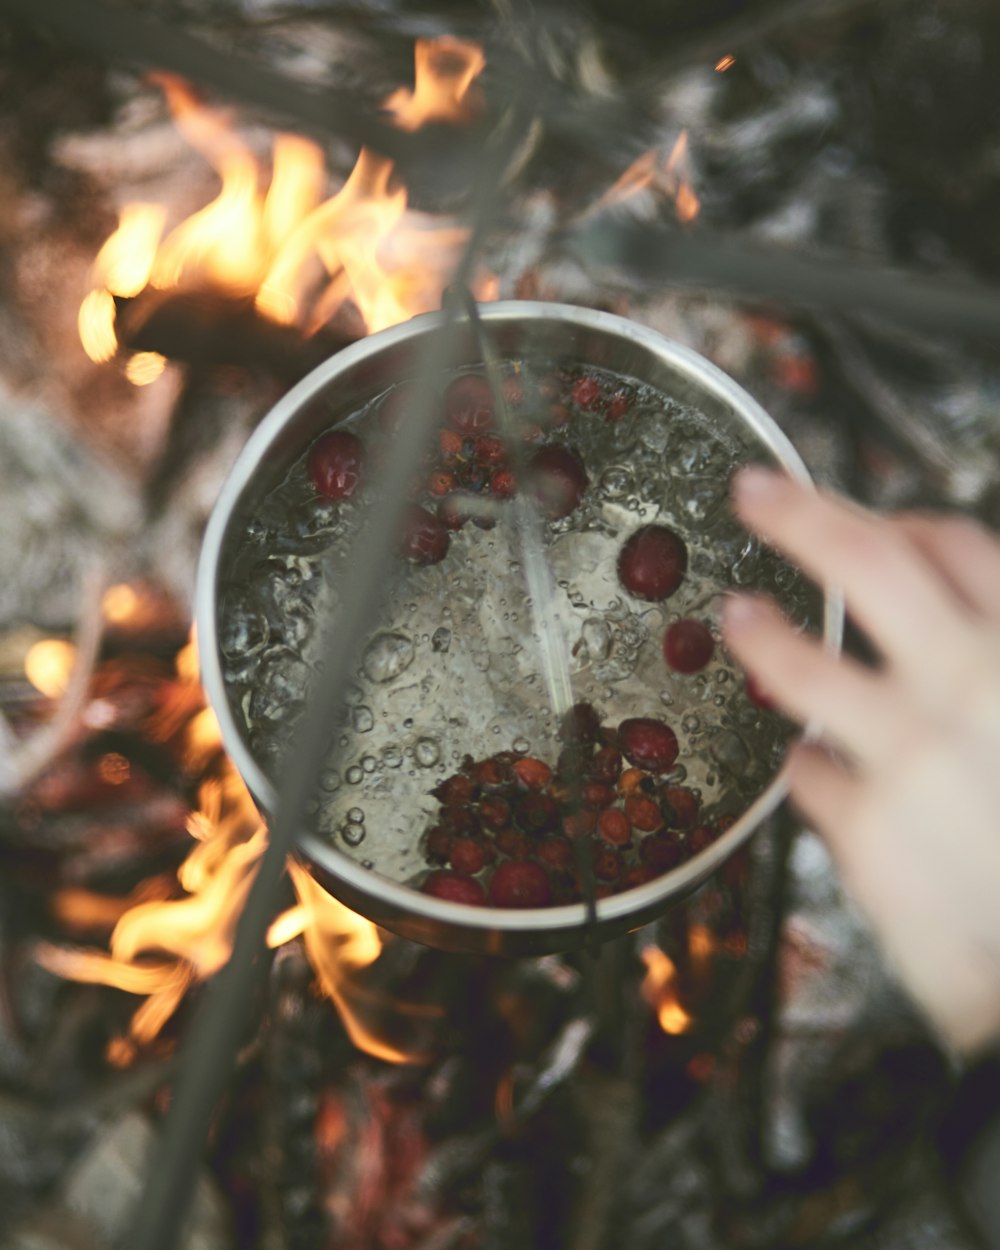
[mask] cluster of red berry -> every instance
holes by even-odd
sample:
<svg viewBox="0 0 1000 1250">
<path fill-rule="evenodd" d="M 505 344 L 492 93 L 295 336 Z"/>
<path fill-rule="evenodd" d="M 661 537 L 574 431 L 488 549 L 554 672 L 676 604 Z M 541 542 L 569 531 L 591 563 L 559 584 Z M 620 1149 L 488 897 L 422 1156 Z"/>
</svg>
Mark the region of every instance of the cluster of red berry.
<svg viewBox="0 0 1000 1250">
<path fill-rule="evenodd" d="M 541 760 L 505 751 L 478 762 L 467 756 L 461 769 L 432 791 L 441 804 L 436 823 L 424 834 L 423 849 L 428 863 L 435 866 L 421 885 L 424 893 L 450 901 L 507 908 L 527 908 L 572 903 L 584 896 L 580 861 L 573 843 L 586 838 L 598 899 L 650 882 L 708 846 L 731 822 L 726 819 L 705 823 L 695 791 L 664 779 L 676 761 L 678 746 L 673 730 L 657 719 L 627 718 L 615 729 L 603 726 L 590 703 L 573 707 L 562 727 L 563 749 L 554 770 Z"/>
</svg>

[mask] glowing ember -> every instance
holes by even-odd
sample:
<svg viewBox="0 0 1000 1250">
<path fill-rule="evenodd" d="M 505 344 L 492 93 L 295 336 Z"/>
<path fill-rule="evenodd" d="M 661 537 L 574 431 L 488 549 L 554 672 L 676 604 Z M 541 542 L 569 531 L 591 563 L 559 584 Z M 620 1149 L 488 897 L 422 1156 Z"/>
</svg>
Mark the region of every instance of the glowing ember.
<svg viewBox="0 0 1000 1250">
<path fill-rule="evenodd" d="M 24 662 L 24 672 L 29 682 L 47 698 L 56 699 L 65 693 L 77 656 L 76 648 L 70 642 L 54 639 L 45 639 L 33 644 L 26 655 Z"/>
<path fill-rule="evenodd" d="M 663 1031 L 671 1035 L 677 1035 L 686 1032 L 692 1024 L 692 1018 L 680 1004 L 676 991 L 676 968 L 668 956 L 656 946 L 651 945 L 641 948 L 640 954 L 648 968 L 641 987 L 642 996 L 656 1011 L 659 1024 Z"/>
<path fill-rule="evenodd" d="M 118 227 L 100 250 L 93 267 L 93 287 L 80 306 L 79 331 L 84 350 L 98 364 L 112 359 L 118 348 L 115 299 L 137 296 L 147 285 L 160 290 L 212 288 L 234 296 L 254 296 L 259 313 L 279 323 L 300 326 L 307 335 L 319 330 L 349 300 L 372 332 L 438 306 L 468 231 L 434 217 L 408 211 L 406 190 L 395 183 L 393 162 L 362 149 L 354 170 L 336 195 L 320 204 L 326 173 L 318 146 L 296 135 L 275 136 L 269 184 L 257 158 L 236 134 L 225 111 L 204 106 L 184 82 L 164 73 L 154 78 L 164 91 L 177 126 L 218 173 L 222 187 L 214 200 L 163 235 L 166 213 L 158 204 L 129 204 L 123 209 Z M 384 105 L 398 127 L 412 131 L 429 122 L 467 123 L 480 113 L 484 102 L 475 82 L 486 61 L 479 46 L 444 36 L 416 42 L 414 90 L 399 88 Z M 156 352 L 141 352 L 126 361 L 125 376 L 137 386 L 154 382 L 167 364 Z M 487 274 L 476 284 L 478 298 L 495 298 L 495 280 Z"/>
<path fill-rule="evenodd" d="M 736 58 L 730 54 L 726 54 L 718 61 L 714 67 L 716 72 L 725 72 L 735 64 Z"/>
</svg>

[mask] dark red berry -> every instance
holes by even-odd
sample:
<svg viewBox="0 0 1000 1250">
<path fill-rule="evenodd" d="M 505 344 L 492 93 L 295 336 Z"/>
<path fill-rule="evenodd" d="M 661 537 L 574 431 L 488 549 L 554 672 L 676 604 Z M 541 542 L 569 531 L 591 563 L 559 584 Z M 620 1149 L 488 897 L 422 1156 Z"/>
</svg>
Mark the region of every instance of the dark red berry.
<svg viewBox="0 0 1000 1250">
<path fill-rule="evenodd" d="M 692 830 L 688 840 L 688 845 L 692 854 L 700 853 L 715 841 L 718 833 L 711 826 L 702 825 Z"/>
<path fill-rule="evenodd" d="M 603 389 L 600 382 L 592 376 L 583 375 L 574 382 L 571 391 L 572 400 L 578 406 L 585 409 L 594 409 L 601 403 L 603 396 Z"/>
<path fill-rule="evenodd" d="M 505 464 L 507 457 L 507 450 L 503 439 L 495 435 L 488 434 L 477 437 L 474 444 L 474 458 L 481 464 L 489 467 L 493 467 Z"/>
<path fill-rule="evenodd" d="M 425 853 L 428 860 L 444 864 L 449 858 L 453 841 L 453 833 L 442 825 L 436 825 L 429 830 L 425 839 Z"/>
<path fill-rule="evenodd" d="M 679 786 L 664 786 L 661 795 L 662 806 L 668 827 L 679 829 L 690 829 L 697 819 L 699 808 L 698 800 L 692 790 Z"/>
<path fill-rule="evenodd" d="M 595 876 L 600 880 L 607 882 L 617 881 L 620 877 L 622 872 L 622 861 L 619 852 L 609 846 L 600 846 L 595 848 L 593 856 L 593 868 Z"/>
<path fill-rule="evenodd" d="M 571 418 L 571 413 L 568 407 L 562 403 L 552 403 L 548 410 L 548 421 L 551 426 L 559 427 L 567 424 Z"/>
<path fill-rule="evenodd" d="M 425 509 L 416 505 L 410 505 L 404 514 L 404 526 L 400 546 L 400 551 L 404 558 L 421 565 L 428 565 L 440 562 L 447 553 L 450 542 L 448 532 L 441 520 Z"/>
<path fill-rule="evenodd" d="M 683 619 L 669 626 L 663 639 L 663 651 L 666 662 L 675 671 L 687 674 L 696 672 L 704 668 L 711 659 L 714 652 L 714 641 L 708 628 L 701 622 L 691 619 Z"/>
<path fill-rule="evenodd" d="M 560 736 L 564 742 L 592 743 L 596 740 L 600 726 L 600 719 L 592 704 L 588 702 L 578 702 L 572 706 L 564 716 L 560 728 Z"/>
<path fill-rule="evenodd" d="M 364 447 L 360 439 L 348 431 L 334 430 L 321 437 L 313 444 L 308 457 L 308 474 L 317 492 L 325 497 L 336 500 L 348 499 L 353 496 L 361 482 L 365 457 Z"/>
<path fill-rule="evenodd" d="M 431 494 L 438 497 L 442 497 L 453 491 L 456 485 L 456 480 L 454 474 L 447 470 L 438 469 L 432 472 L 428 481 L 428 489 Z"/>
<path fill-rule="evenodd" d="M 491 474 L 489 482 L 490 491 L 496 498 L 505 499 L 512 498 L 516 493 L 516 478 L 511 470 L 504 468 L 499 468 Z"/>
<path fill-rule="evenodd" d="M 676 736 L 670 727 L 662 722 L 648 718 L 631 718 L 623 721 L 619 727 L 619 737 L 622 750 L 627 759 L 636 766 L 655 773 L 669 772 L 675 761 L 679 750 Z"/>
<path fill-rule="evenodd" d="M 480 842 L 468 837 L 460 837 L 455 839 L 450 851 L 450 860 L 451 866 L 455 871 L 464 875 L 472 876 L 480 872 L 485 865 L 487 857 L 485 848 Z"/>
<path fill-rule="evenodd" d="M 671 835 L 664 833 L 652 833 L 642 840 L 639 847 L 640 860 L 657 875 L 670 870 L 677 865 L 681 857 L 680 845 Z"/>
<path fill-rule="evenodd" d="M 479 815 L 472 807 L 464 806 L 444 806 L 439 813 L 440 824 L 456 835 L 467 836 L 477 834 L 481 831 L 481 820 Z"/>
<path fill-rule="evenodd" d="M 493 401 L 488 382 L 481 374 L 467 374 L 454 380 L 448 388 L 445 397 L 445 412 L 447 421 L 457 430 L 466 435 L 478 434 L 489 428 L 493 420 Z"/>
<path fill-rule="evenodd" d="M 634 596 L 649 601 L 660 601 L 666 599 L 677 590 L 687 569 L 687 550 L 683 541 L 673 530 L 661 525 L 650 524 L 641 527 L 632 533 L 621 548 L 617 563 L 618 577 L 624 588 Z"/>
<path fill-rule="evenodd" d="M 513 860 L 520 861 L 527 859 L 532 851 L 532 844 L 526 835 L 511 828 L 507 828 L 499 831 L 496 835 L 496 846 L 499 851 Z"/>
<path fill-rule="evenodd" d="M 478 797 L 479 787 L 475 779 L 463 773 L 456 773 L 435 787 L 431 792 L 442 804 L 455 806 L 471 803 Z"/>
<path fill-rule="evenodd" d="M 621 885 L 624 890 L 631 889 L 646 884 L 655 879 L 656 874 L 647 866 L 640 864 L 629 868 L 623 877 Z"/>
<path fill-rule="evenodd" d="M 518 827 L 526 833 L 537 835 L 547 832 L 555 832 L 560 827 L 561 817 L 557 803 L 549 795 L 536 791 L 528 791 L 515 797 L 512 804 L 514 820 Z"/>
<path fill-rule="evenodd" d="M 568 838 L 573 839 L 593 833 L 597 826 L 598 814 L 593 808 L 579 808 L 565 815 L 563 819 L 563 830 Z"/>
<path fill-rule="evenodd" d="M 511 762 L 498 756 L 492 756 L 475 764 L 472 770 L 472 774 L 476 781 L 482 785 L 491 786 L 498 786 L 511 779 Z"/>
<path fill-rule="evenodd" d="M 618 422 L 630 411 L 634 397 L 628 390 L 618 390 L 611 398 L 605 412 L 606 420 L 612 423 Z"/>
<path fill-rule="evenodd" d="M 530 789 L 540 790 L 545 788 L 552 779 L 552 769 L 543 761 L 533 757 L 524 757 L 516 760 L 512 766 L 514 774 L 521 783 Z"/>
<path fill-rule="evenodd" d="M 439 443 L 442 456 L 446 461 L 452 461 L 461 455 L 463 447 L 463 436 L 454 430 L 444 429 L 439 432 Z"/>
<path fill-rule="evenodd" d="M 482 885 L 471 877 L 459 874 L 447 869 L 443 869 L 432 872 L 426 879 L 421 887 L 422 892 L 442 900 L 478 906 L 486 906 L 486 896 Z"/>
<path fill-rule="evenodd" d="M 585 782 L 581 789 L 581 796 L 584 803 L 591 807 L 602 809 L 608 807 L 615 801 L 616 795 L 614 789 L 606 782 Z"/>
<path fill-rule="evenodd" d="M 575 857 L 571 843 L 562 836 L 555 835 L 546 838 L 537 846 L 536 854 L 539 861 L 552 871 L 559 872 L 571 871 L 574 865 Z"/>
<path fill-rule="evenodd" d="M 660 828 L 663 823 L 663 817 L 658 804 L 651 799 L 641 794 L 633 794 L 626 798 L 624 808 L 626 816 L 633 827 L 644 832 L 651 832 Z"/>
<path fill-rule="evenodd" d="M 535 497 L 544 515 L 553 520 L 567 516 L 578 506 L 589 483 L 588 475 L 580 458 L 568 448 L 557 445 L 548 445 L 539 449 L 531 459 L 530 469 Z"/>
<path fill-rule="evenodd" d="M 483 798 L 479 806 L 479 815 L 483 825 L 490 830 L 496 831 L 507 827 L 511 820 L 511 809 L 509 803 L 499 795 L 489 795 Z"/>
<path fill-rule="evenodd" d="M 622 755 L 616 748 L 609 746 L 601 747 L 595 754 L 590 769 L 593 776 L 599 780 L 614 783 L 618 781 L 622 766 Z"/>
<path fill-rule="evenodd" d="M 529 861 L 513 861 L 497 866 L 490 883 L 490 898 L 495 906 L 506 908 L 527 908 L 544 907 L 550 904 L 552 896 L 550 879 L 543 866 Z"/>
<path fill-rule="evenodd" d="M 441 499 L 437 506 L 437 513 L 439 521 L 449 530 L 456 531 L 462 528 L 471 515 L 469 504 L 471 497 L 459 492 L 454 492 Z"/>
<path fill-rule="evenodd" d="M 626 846 L 630 844 L 632 839 L 631 826 L 627 817 L 621 809 L 615 808 L 609 808 L 601 812 L 598 822 L 598 830 L 602 838 L 611 845 L 618 846 Z"/>
</svg>

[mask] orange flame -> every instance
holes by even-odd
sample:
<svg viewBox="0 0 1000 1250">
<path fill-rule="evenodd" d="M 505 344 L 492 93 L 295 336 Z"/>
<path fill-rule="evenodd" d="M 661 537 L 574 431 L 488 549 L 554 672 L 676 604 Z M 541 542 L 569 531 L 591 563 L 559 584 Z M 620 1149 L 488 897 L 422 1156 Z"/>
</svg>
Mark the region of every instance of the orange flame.
<svg viewBox="0 0 1000 1250">
<path fill-rule="evenodd" d="M 659 1024 L 663 1031 L 671 1035 L 678 1035 L 687 1031 L 693 1022 L 692 1018 L 681 1005 L 676 992 L 676 969 L 672 960 L 659 948 L 653 945 L 642 947 L 640 952 L 647 969 L 641 988 L 642 997 L 656 1010 Z"/>
<path fill-rule="evenodd" d="M 130 1063 L 139 1049 L 153 1041 L 191 987 L 217 973 L 229 958 L 237 922 L 268 838 L 252 800 L 235 770 L 226 762 L 218 775 L 201 784 L 198 810 L 190 814 L 187 827 L 194 844 L 172 883 L 159 876 L 141 884 L 128 899 L 109 899 L 85 890 L 61 890 L 53 897 L 53 913 L 75 932 L 111 928 L 109 950 L 66 949 L 43 943 L 36 948 L 36 957 L 45 968 L 66 978 L 108 985 L 146 998 L 131 1020 L 127 1037 L 116 1039 L 108 1051 L 111 1062 Z M 360 1049 L 389 1062 L 410 1062 L 417 1057 L 385 1041 L 360 1018 L 370 1016 L 373 1004 L 357 977 L 379 957 L 382 947 L 377 928 L 323 891 L 294 861 L 288 867 L 300 904 L 273 922 L 267 940 L 274 947 L 301 935 L 322 987 L 336 1004 L 351 1038 Z M 197 654 L 193 640 L 178 654 L 176 690 L 150 730 L 166 738 L 183 729 L 185 761 L 199 767 L 222 748 L 215 715 L 201 704 L 197 694 Z M 111 781 L 123 780 L 127 761 L 111 753 L 98 762 Z M 126 593 L 118 593 L 104 606 L 135 610 Z M 437 1015 L 439 1008 L 408 1005 L 406 1014 Z"/>
<path fill-rule="evenodd" d="M 55 639 L 44 639 L 32 644 L 25 657 L 23 670 L 29 682 L 46 698 L 57 699 L 65 693 L 78 655 L 75 646 L 67 641 Z"/>
<path fill-rule="evenodd" d="M 588 210 L 587 215 L 632 202 L 642 191 L 651 190 L 673 200 L 675 214 L 680 221 L 686 223 L 694 219 L 700 210 L 700 201 L 690 181 L 690 162 L 687 130 L 682 130 L 668 155 L 658 148 L 653 148 L 642 154 Z"/>
<path fill-rule="evenodd" d="M 407 209 L 406 189 L 394 184 L 393 162 L 362 149 L 355 167 L 338 194 L 320 204 L 325 176 L 322 154 L 316 145 L 296 135 L 275 136 L 268 187 L 257 157 L 236 134 L 226 111 L 205 107 L 183 81 L 164 73 L 154 78 L 164 91 L 174 119 L 187 140 L 217 171 L 222 185 L 216 199 L 178 224 L 161 242 L 167 212 L 159 205 L 126 204 L 118 228 L 100 250 L 93 267 L 93 287 L 82 303 L 78 319 L 81 343 L 97 364 L 112 359 L 118 350 L 115 297 L 135 297 L 147 284 L 159 289 L 208 286 L 239 296 L 254 295 L 259 312 L 273 320 L 315 333 L 350 299 L 371 333 L 437 307 L 468 231 Z M 398 127 L 412 131 L 429 122 L 466 123 L 479 115 L 483 102 L 476 80 L 486 61 L 479 46 L 452 37 L 416 41 L 414 89 L 399 88 L 384 105 Z M 125 366 L 125 376 L 137 386 L 157 380 L 167 364 L 156 352 L 133 355 Z M 477 281 L 478 298 L 495 298 L 492 274 Z"/>
</svg>

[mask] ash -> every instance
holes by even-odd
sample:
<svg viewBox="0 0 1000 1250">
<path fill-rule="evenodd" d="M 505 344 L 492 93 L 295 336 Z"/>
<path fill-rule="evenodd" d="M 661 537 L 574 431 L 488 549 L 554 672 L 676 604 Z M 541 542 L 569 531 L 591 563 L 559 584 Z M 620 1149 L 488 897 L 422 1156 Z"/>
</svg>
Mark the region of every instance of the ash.
<svg viewBox="0 0 1000 1250">
<path fill-rule="evenodd" d="M 845 1246 L 889 1250 L 978 1245 L 942 1169 L 935 1134 L 953 1087 L 952 1066 L 902 999 L 815 836 L 783 822 L 766 831 L 692 902 L 601 953 L 496 965 L 390 941 L 377 967 L 377 988 L 424 1013 L 386 1010 L 399 1037 L 427 1061 L 391 1067 L 357 1050 L 295 941 L 282 948 L 213 1135 L 189 1244 L 206 1247 L 548 1248 Z M 142 1157 L 168 1098 L 173 1047 L 191 1006 L 131 1068 L 116 1069 L 103 1056 L 136 1007 L 133 995 L 54 978 L 32 959 L 37 940 L 100 945 L 111 921 L 72 927 L 53 901 L 69 885 L 115 899 L 174 870 L 190 843 L 185 827 L 199 773 L 148 726 L 185 633 L 186 603 L 201 524 L 235 448 L 286 383 L 255 363 L 178 365 L 144 391 L 81 358 L 72 317 L 117 202 L 148 183 L 181 200 L 206 175 L 169 128 L 153 92 L 128 72 L 111 72 L 4 16 L 0 94 L 1 150 L 0 429 L 4 546 L 0 566 L 0 707 L 18 735 L 34 731 L 47 713 L 19 672 L 27 634 L 72 630 L 85 569 L 99 556 L 121 577 L 143 578 L 163 595 L 157 624 L 108 634 L 96 673 L 101 704 L 39 779 L 1 808 L 0 1237 L 10 1247 L 101 1247 L 121 1243 Z M 854 309 L 831 314 L 690 288 L 652 291 L 563 247 L 564 231 L 640 150 L 687 127 L 703 222 L 737 237 L 948 277 L 997 278 L 997 12 L 986 0 L 916 0 L 873 8 L 845 2 L 800 6 L 748 5 L 736 24 L 727 5 L 595 6 L 587 16 L 538 5 L 546 67 L 584 124 L 574 139 L 543 123 L 524 146 L 511 227 L 490 242 L 504 292 L 613 308 L 698 349 L 731 373 L 777 418 L 816 476 L 877 507 L 950 506 L 999 522 L 996 356 L 977 342 L 908 329 Z M 444 18 L 393 4 L 337 16 L 312 5 L 175 5 L 184 27 L 312 79 L 395 86 L 415 29 L 437 28 Z M 640 989 L 651 943 L 671 958 L 684 1029 L 665 1033 Z M 94 781 L 94 761 L 113 753 L 129 762 L 129 785 Z M 711 69 L 724 50 L 736 57 L 725 73 Z"/>
</svg>

